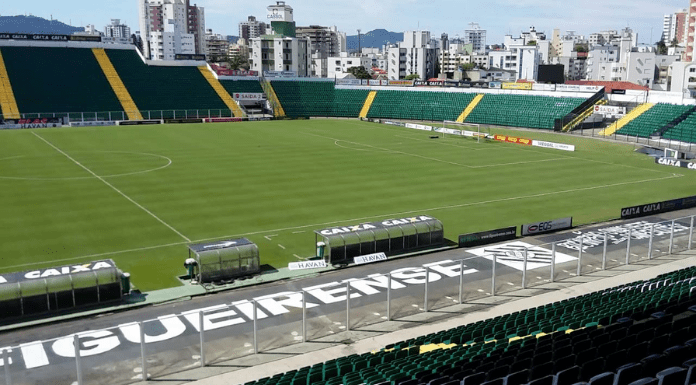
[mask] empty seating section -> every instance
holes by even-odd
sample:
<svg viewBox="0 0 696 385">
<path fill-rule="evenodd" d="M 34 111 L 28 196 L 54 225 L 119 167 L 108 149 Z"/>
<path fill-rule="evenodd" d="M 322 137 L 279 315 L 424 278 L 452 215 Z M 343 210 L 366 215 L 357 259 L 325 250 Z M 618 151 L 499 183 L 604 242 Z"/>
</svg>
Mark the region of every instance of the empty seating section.
<svg viewBox="0 0 696 385">
<path fill-rule="evenodd" d="M 285 112 L 286 116 L 293 118 L 302 117 L 325 117 L 332 116 L 333 112 L 334 88 L 333 82 L 321 81 L 270 81 Z"/>
<path fill-rule="evenodd" d="M 107 54 L 133 99 L 145 118 L 173 117 L 176 112 L 176 118 L 193 117 L 207 117 L 210 109 L 212 115 L 231 116 L 231 112 L 215 91 L 206 80 L 197 67 L 177 67 L 149 66 L 144 63 L 134 50 L 106 50 Z"/>
<path fill-rule="evenodd" d="M 449 120 L 454 121 L 471 102 L 476 93 L 445 92 L 410 91 L 379 90 L 368 113 L 367 118 L 384 118 L 437 121 Z"/>
<path fill-rule="evenodd" d="M 366 99 L 370 91 L 363 89 L 335 89 L 334 93 L 333 116 L 338 117 L 350 117 L 354 118 L 358 117 Z"/>
<path fill-rule="evenodd" d="M 108 119 L 108 112 L 123 114 L 122 106 L 97 61 L 91 49 L 32 47 L 2 47 L 1 50 L 19 111 L 29 117 L 36 117 L 40 113 L 45 113 L 51 116 L 55 113 L 85 112 L 90 113 L 100 112 L 99 119 Z"/>
<path fill-rule="evenodd" d="M 668 104 L 659 103 L 631 121 L 615 133 L 625 135 L 643 137 L 648 137 L 665 127 L 668 124 L 693 109 L 693 106 L 689 106 Z"/>
<path fill-rule="evenodd" d="M 487 124 L 544 129 L 552 130 L 556 119 L 560 119 L 567 115 L 580 105 L 585 100 L 580 98 L 551 97 L 545 96 L 498 94 L 486 94 L 478 105 L 464 121 L 470 123 Z"/>
<path fill-rule="evenodd" d="M 696 266 L 660 276 L 652 280 L 637 282 L 463 326 L 433 334 L 391 344 L 379 351 L 352 355 L 291 371 L 245 384 L 250 385 L 357 385 L 361 384 L 374 385 L 471 385 L 494 384 L 517 385 L 527 384 L 542 385 L 602 384 L 627 385 L 639 379 L 648 378 L 660 384 L 696 384 L 696 289 Z"/>
<path fill-rule="evenodd" d="M 230 95 L 237 93 L 264 93 L 258 80 L 220 80 L 220 82 Z"/>
<path fill-rule="evenodd" d="M 679 124 L 663 133 L 663 138 L 685 142 L 696 143 L 696 111 L 693 111 L 681 122 Z"/>
</svg>

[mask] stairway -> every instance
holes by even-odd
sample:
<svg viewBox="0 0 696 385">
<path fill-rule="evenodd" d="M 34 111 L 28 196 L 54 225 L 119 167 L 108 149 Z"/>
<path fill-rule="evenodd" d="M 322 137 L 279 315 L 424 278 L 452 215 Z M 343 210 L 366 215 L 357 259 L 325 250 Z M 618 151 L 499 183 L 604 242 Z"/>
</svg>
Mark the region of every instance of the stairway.
<svg viewBox="0 0 696 385">
<path fill-rule="evenodd" d="M 484 97 L 484 94 L 477 94 L 467 107 L 464 109 L 457 119 L 456 122 L 461 123 L 463 123 L 465 120 L 471 113 Z"/>
<path fill-rule="evenodd" d="M 644 103 L 635 108 L 615 123 L 603 130 L 598 134 L 601 136 L 611 136 L 625 126 L 630 122 L 647 111 L 655 105 L 652 103 Z"/>
<path fill-rule="evenodd" d="M 143 117 L 114 67 L 103 48 L 93 48 L 92 51 L 107 79 L 123 108 L 129 120 L 143 120 Z"/>
<path fill-rule="evenodd" d="M 593 114 L 595 106 L 607 104 L 607 100 L 601 99 L 594 104 L 589 107 L 589 108 L 584 111 L 570 122 L 563 127 L 562 131 L 565 132 L 571 131 L 574 128 L 580 124 L 591 115 Z"/>
<path fill-rule="evenodd" d="M 0 106 L 3 118 L 8 119 L 19 119 L 21 118 L 8 75 L 1 52 L 0 53 Z"/>
<path fill-rule="evenodd" d="M 199 66 L 198 68 L 203 76 L 208 82 L 228 108 L 232 111 L 234 117 L 241 118 L 245 117 L 246 115 L 237 103 L 229 94 L 212 72 L 209 70 L 208 66 Z"/>
<path fill-rule="evenodd" d="M 271 84 L 268 80 L 264 78 L 260 78 L 260 83 L 266 95 L 267 99 L 271 105 L 273 109 L 274 117 L 278 118 L 282 117 L 286 117 L 285 112 Z"/>
<path fill-rule="evenodd" d="M 373 103 L 377 93 L 377 91 L 370 91 L 370 92 L 366 98 L 360 113 L 359 116 L 360 119 L 366 119 L 372 104 Z"/>
</svg>

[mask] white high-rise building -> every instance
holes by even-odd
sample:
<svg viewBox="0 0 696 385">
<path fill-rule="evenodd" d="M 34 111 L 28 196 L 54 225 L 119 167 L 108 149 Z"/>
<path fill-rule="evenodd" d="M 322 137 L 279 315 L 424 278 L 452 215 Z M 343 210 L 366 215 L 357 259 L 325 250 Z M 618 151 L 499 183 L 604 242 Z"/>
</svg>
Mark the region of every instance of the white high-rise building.
<svg viewBox="0 0 696 385">
<path fill-rule="evenodd" d="M 127 44 L 130 42 L 131 34 L 131 30 L 126 24 L 121 24 L 120 19 L 111 19 L 111 23 L 105 27 L 103 41 L 107 42 L 108 41 L 115 43 L 122 44 Z"/>
<path fill-rule="evenodd" d="M 480 28 L 479 23 L 469 23 L 470 28 L 464 31 L 463 40 L 465 44 L 473 44 L 473 52 L 480 54 L 486 54 L 486 30 Z"/>
<path fill-rule="evenodd" d="M 397 80 L 413 74 L 418 75 L 419 79 L 426 80 L 435 76 L 438 58 L 437 49 L 431 46 L 431 39 L 429 31 L 406 31 L 404 34 L 404 41 L 399 43 L 398 47 L 392 47 L 388 49 L 388 78 L 391 80 Z"/>
<path fill-rule="evenodd" d="M 176 54 L 206 54 L 205 37 L 205 24 L 203 8 L 190 5 L 189 0 L 139 0 L 140 35 L 143 39 L 143 48 L 145 56 L 153 60 L 174 60 Z"/>
<path fill-rule="evenodd" d="M 249 16 L 246 22 L 239 22 L 239 37 L 248 41 L 253 38 L 256 38 L 266 34 L 268 30 L 270 33 L 270 25 L 258 20 L 253 16 Z"/>
<path fill-rule="evenodd" d="M 266 74 L 277 72 L 283 72 L 300 77 L 309 77 L 311 73 L 312 62 L 309 39 L 296 37 L 296 28 L 293 18 L 293 9 L 283 1 L 276 1 L 276 4 L 267 7 L 269 17 L 274 34 L 250 39 L 250 58 L 251 70 Z"/>
</svg>

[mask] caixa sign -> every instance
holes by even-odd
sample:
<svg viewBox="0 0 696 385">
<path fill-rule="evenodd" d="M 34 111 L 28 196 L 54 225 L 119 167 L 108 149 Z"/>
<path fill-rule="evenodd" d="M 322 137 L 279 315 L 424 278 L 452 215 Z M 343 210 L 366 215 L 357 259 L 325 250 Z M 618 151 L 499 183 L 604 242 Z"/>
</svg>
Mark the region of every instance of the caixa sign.
<svg viewBox="0 0 696 385">
<path fill-rule="evenodd" d="M 660 157 L 655 159 L 656 163 L 661 165 L 674 167 L 685 168 L 693 170 L 696 170 L 696 163 L 687 162 L 682 160 L 673 159 L 669 158 Z"/>
<path fill-rule="evenodd" d="M 550 232 L 565 229 L 572 228 L 572 217 L 566 217 L 566 218 L 544 221 L 536 222 L 528 224 L 521 225 L 521 234 L 524 236 L 528 235 L 532 235 Z"/>
</svg>

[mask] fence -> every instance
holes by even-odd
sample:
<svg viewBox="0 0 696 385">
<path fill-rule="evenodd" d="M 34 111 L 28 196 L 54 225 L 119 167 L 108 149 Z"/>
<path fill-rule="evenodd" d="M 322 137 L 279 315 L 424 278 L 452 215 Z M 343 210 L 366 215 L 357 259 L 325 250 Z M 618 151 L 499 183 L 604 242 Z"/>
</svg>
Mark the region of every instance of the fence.
<svg viewBox="0 0 696 385">
<path fill-rule="evenodd" d="M 665 148 L 666 147 L 678 150 L 684 152 L 692 152 L 696 142 L 696 133 L 694 136 L 681 139 L 689 141 L 682 141 L 659 137 L 642 137 L 619 134 L 615 133 L 609 136 L 600 135 L 598 134 L 604 130 L 603 126 L 599 128 L 585 128 L 573 130 L 569 132 L 571 135 L 575 135 L 597 137 L 615 140 L 618 142 L 633 143 L 655 147 Z"/>
<path fill-rule="evenodd" d="M 310 341 L 339 342 L 347 338 L 345 332 L 384 322 L 402 319 L 482 298 L 499 295 L 655 258 L 692 249 L 695 215 L 657 223 L 642 221 L 610 226 L 593 231 L 575 232 L 575 236 L 550 243 L 530 244 L 520 241 L 467 250 L 473 256 L 458 260 L 446 260 L 364 277 L 303 288 L 299 291 L 278 293 L 101 330 L 93 330 L 54 339 L 1 348 L 5 385 L 53 383 L 100 384 L 124 384 L 157 378 L 197 367 L 214 366 L 220 371 L 221 362 Z"/>
<path fill-rule="evenodd" d="M 100 112 L 76 112 L 54 113 L 20 113 L 21 119 L 60 118 L 68 117 L 71 122 L 117 121 L 121 121 L 128 120 L 126 113 L 122 111 L 104 111 Z M 234 116 L 231 110 L 219 109 L 192 109 L 188 110 L 140 110 L 143 119 L 174 119 L 203 118 L 225 118 Z M 3 115 L 0 115 L 1 120 Z"/>
</svg>

